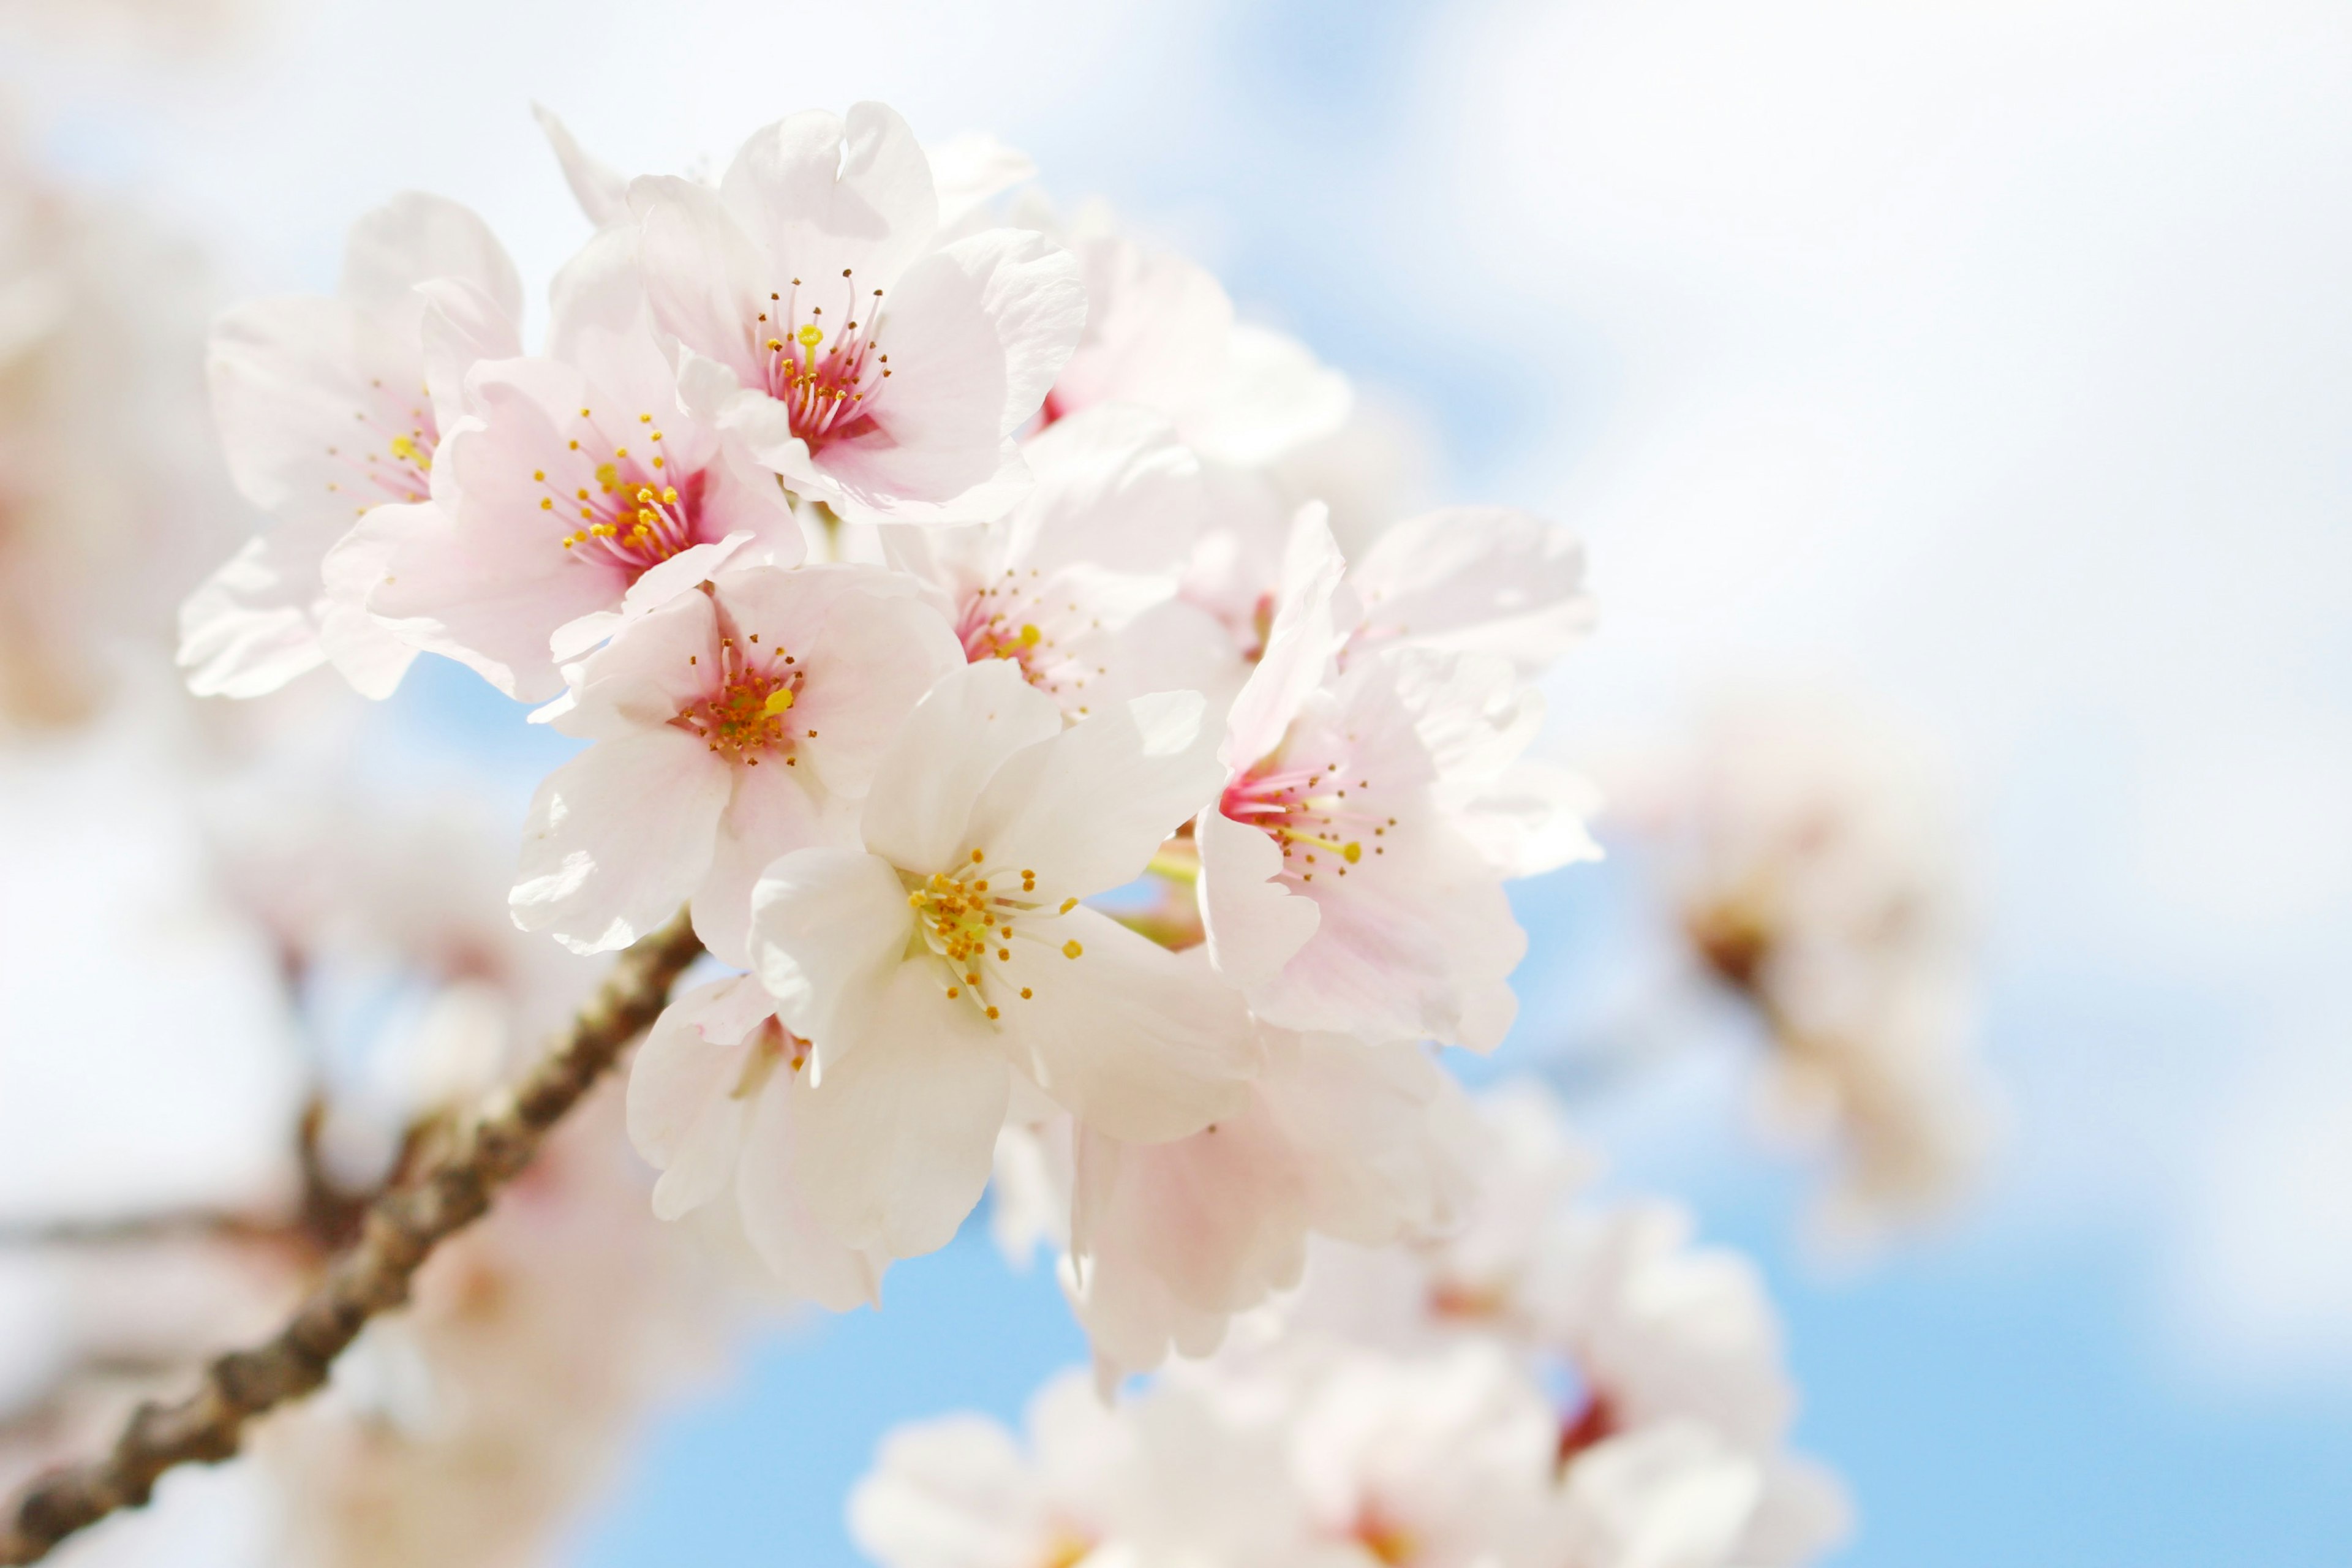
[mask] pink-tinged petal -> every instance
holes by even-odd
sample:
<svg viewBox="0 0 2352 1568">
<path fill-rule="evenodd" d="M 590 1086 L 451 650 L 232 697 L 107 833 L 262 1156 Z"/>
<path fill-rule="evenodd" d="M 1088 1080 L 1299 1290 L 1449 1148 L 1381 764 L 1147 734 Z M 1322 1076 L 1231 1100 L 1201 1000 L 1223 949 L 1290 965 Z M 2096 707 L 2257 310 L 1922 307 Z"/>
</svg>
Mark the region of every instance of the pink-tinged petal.
<svg viewBox="0 0 2352 1568">
<path fill-rule="evenodd" d="M 949 1241 L 986 1188 L 996 1135 L 1007 1107 L 1011 1073 L 993 1032 L 967 1001 L 948 999 L 940 965 L 919 962 L 898 964 L 861 1031 L 864 1037 L 817 1083 L 796 1078 L 794 1114 L 800 1134 L 793 1152 L 797 1190 L 825 1228 L 844 1245 L 907 1258 L 933 1250 Z"/>
<path fill-rule="evenodd" d="M 556 155 L 569 188 L 589 221 L 601 228 L 625 223 L 628 218 L 627 181 L 609 166 L 584 151 L 560 119 L 551 110 L 534 102 L 531 111 Z"/>
<path fill-rule="evenodd" d="M 748 1102 L 734 1092 L 742 1082 L 755 1029 L 772 1014 L 772 1004 L 751 976 L 734 976 L 690 990 L 665 1009 L 632 1058 L 627 1091 L 627 1126 L 632 1142 L 646 1161 L 664 1173 L 652 1195 L 656 1214 L 672 1220 L 721 1194 L 732 1176 L 741 1148 Z"/>
<path fill-rule="evenodd" d="M 1261 659 L 1234 702 L 1220 758 L 1232 772 L 1240 773 L 1272 753 L 1309 694 L 1326 682 L 1348 628 L 1348 608 L 1341 580 L 1345 565 L 1319 505 L 1310 505 L 1297 518 L 1286 560 L 1281 596 Z"/>
<path fill-rule="evenodd" d="M 730 966 L 750 968 L 749 940 L 752 888 L 772 863 L 795 850 L 817 846 L 826 838 L 822 815 L 793 770 L 774 759 L 733 768 L 733 792 L 720 818 L 711 870 L 693 894 L 693 921 L 698 933 L 711 954 Z"/>
<path fill-rule="evenodd" d="M 1465 786 L 1496 777 L 1518 759 L 1539 731 L 1545 710 L 1541 690 L 1522 683 L 1510 661 L 1492 654 L 1441 651 L 1404 645 L 1376 655 L 1410 717 L 1437 778 Z M 1355 679 L 1361 662 L 1351 662 L 1351 679 Z"/>
<path fill-rule="evenodd" d="M 718 822 L 730 795 L 730 769 L 686 731 L 665 726 L 599 742 L 551 773 L 536 793 L 528 816 L 520 872 L 509 901 L 517 924 L 526 931 L 547 930 L 576 952 L 596 952 L 625 947 L 668 920 L 709 872 Z"/>
<path fill-rule="evenodd" d="M 449 432 L 465 415 L 464 394 L 467 374 L 477 362 L 511 359 L 521 354 L 519 322 L 478 285 L 446 278 L 419 284 L 416 290 L 425 304 L 418 331 L 424 371 L 439 431 Z"/>
<path fill-rule="evenodd" d="M 417 284 L 438 279 L 452 279 L 478 288 L 509 321 L 520 319 L 522 303 L 521 285 L 512 263 L 487 225 L 468 208 L 445 198 L 410 191 L 366 215 L 352 227 L 347 242 L 340 290 L 342 299 L 363 308 L 396 315 L 417 309 L 412 291 Z"/>
<path fill-rule="evenodd" d="M 630 183 L 630 205 L 639 219 L 640 252 L 648 301 L 655 323 L 696 353 L 726 367 L 744 385 L 761 384 L 751 330 L 768 289 L 762 256 L 713 190 L 671 176 L 643 176 Z"/>
<path fill-rule="evenodd" d="M 250 540 L 191 594 L 180 608 L 178 664 L 194 695 L 246 698 L 265 695 L 323 664 L 327 658 L 310 609 L 316 592 L 318 555 L 298 549 L 314 531 L 286 527 Z"/>
<path fill-rule="evenodd" d="M 795 566 L 806 559 L 807 538 L 790 509 L 773 474 L 745 463 L 731 447 L 718 453 L 706 471 L 703 519 L 707 529 L 713 532 L 749 531 L 756 542 L 756 553 L 746 553 L 745 562 L 756 559 L 782 566 Z"/>
<path fill-rule="evenodd" d="M 1188 1308 L 1223 1315 L 1256 1305 L 1274 1290 L 1296 1284 L 1303 1268 L 1309 1215 L 1300 1152 L 1254 1092 L 1228 1116 L 1190 1137 L 1156 1144 L 1122 1144 L 1082 1125 L 1076 1147 L 1072 1248 L 1087 1279 L 1087 1301 L 1100 1310 L 1122 1294 L 1140 1296 L 1155 1285 Z"/>
<path fill-rule="evenodd" d="M 1114 573 L 1171 573 L 1185 560 L 1200 530 L 1218 519 L 1213 491 L 1202 482 L 1200 461 L 1160 415 L 1131 405 L 1107 405 L 1061 418 L 1025 442 L 1022 451 L 1035 479 L 1034 488 L 1009 518 L 1003 561 L 1045 571 L 1077 563 Z"/>
<path fill-rule="evenodd" d="M 592 391 L 591 403 L 624 429 L 646 414 L 667 431 L 665 450 L 673 469 L 692 469 L 709 458 L 711 443 L 698 421 L 679 420 L 676 367 L 654 327 L 635 226 L 603 229 L 562 268 L 551 285 L 547 354 L 578 369 Z"/>
<path fill-rule="evenodd" d="M 1281 333 L 1241 323 L 1231 330 L 1226 360 L 1207 399 L 1185 414 L 1181 424 L 1186 439 L 1207 458 L 1236 466 L 1260 468 L 1294 448 L 1333 433 L 1344 424 L 1354 398 L 1345 375 L 1321 363 L 1305 345 Z"/>
<path fill-rule="evenodd" d="M 569 706 L 552 721 L 562 732 L 590 739 L 616 738 L 666 724 L 719 685 L 717 616 L 707 595 L 687 593 L 646 614 L 600 650 L 572 668 Z"/>
<path fill-rule="evenodd" d="M 1294 1036 L 1275 1051 L 1259 1088 L 1268 1111 L 1300 1156 L 1307 1213 L 1318 1232 L 1362 1246 L 1385 1246 L 1405 1233 L 1436 1234 L 1453 1225 L 1476 1197 L 1476 1180 L 1454 1136 L 1464 1117 L 1475 1115 L 1458 1084 L 1423 1046 L 1405 1043 L 1372 1045 L 1342 1035 Z"/>
<path fill-rule="evenodd" d="M 1260 827 L 1234 822 L 1216 810 L 1200 816 L 1194 830 L 1202 859 L 1197 892 L 1211 960 L 1228 981 L 1247 994 L 1269 984 L 1318 930 L 1321 915 L 1316 900 L 1292 892 L 1279 881 L 1285 860 L 1277 842 Z"/>
<path fill-rule="evenodd" d="M 1041 1087 L 1080 1120 L 1124 1141 L 1152 1142 L 1185 1136 L 1234 1110 L 1258 1062 L 1258 1047 L 1239 997 L 1202 963 L 1168 951 L 1084 905 L 1060 918 L 1025 921 L 990 967 L 987 1000 L 999 1007 L 1005 1040 Z"/>
<path fill-rule="evenodd" d="M 1572 531 L 1528 514 L 1504 508 L 1467 507 L 1444 510 L 1402 522 L 1379 538 L 1349 575 L 1363 600 L 1365 614 L 1356 644 L 1368 648 L 1403 640 L 1432 647 L 1506 656 L 1524 676 L 1535 676 L 1590 631 L 1595 613 L 1585 589 L 1583 548 Z"/>
<path fill-rule="evenodd" d="M 1058 1544 L 1040 1500 L 1030 1460 L 1004 1428 L 990 1418 L 974 1414 L 947 1415 L 894 1428 L 883 1439 L 872 1466 L 850 1495 L 846 1508 L 850 1533 L 867 1560 L 894 1568 L 1033 1568 L 1052 1563 Z"/>
<path fill-rule="evenodd" d="M 389 500 L 421 500 L 426 492 L 433 416 L 424 391 L 422 353 L 413 336 L 406 342 L 340 300 L 281 299 L 249 302 L 226 310 L 215 323 L 208 348 L 207 374 L 215 416 L 231 477 L 246 498 L 286 524 L 349 525 L 369 507 Z M 407 441 L 414 455 L 394 450 L 395 440 Z"/>
<path fill-rule="evenodd" d="M 1222 374 L 1234 318 L 1231 301 L 1212 273 L 1180 256 L 1150 253 L 1126 240 L 1107 237 L 1084 244 L 1085 279 L 1093 309 L 1085 325 L 1084 339 L 1061 373 L 1053 395 L 1056 411 L 1067 412 L 1108 402 L 1130 402 L 1171 412 L 1191 411 L 1209 395 Z"/>
<path fill-rule="evenodd" d="M 329 662 L 363 696 L 381 700 L 395 690 L 418 651 L 367 609 L 368 597 L 387 574 L 390 552 L 383 536 L 373 527 L 379 518 L 432 510 L 429 502 L 415 506 L 387 506 L 375 509 L 326 553 L 319 567 L 319 640 Z"/>
<path fill-rule="evenodd" d="M 941 677 L 961 667 L 962 650 L 938 611 L 915 597 L 856 592 L 839 596 L 828 616 L 817 626 L 802 656 L 807 673 L 802 703 L 792 710 L 800 761 L 834 794 L 853 798 L 866 794 L 884 754 L 908 716 Z"/>
<path fill-rule="evenodd" d="M 871 1031 L 870 1022 L 904 957 L 914 918 L 897 872 L 877 857 L 851 849 L 815 847 L 789 853 L 767 868 L 751 891 L 751 957 L 785 1026 L 815 1047 L 813 1075 L 820 1078 Z"/>
<path fill-rule="evenodd" d="M 886 1251 L 846 1247 L 824 1227 L 800 1191 L 794 1170 L 794 1148 L 804 1133 L 796 1123 L 803 1106 L 781 1070 L 753 1106 L 738 1175 L 737 1198 L 744 1230 L 754 1249 L 789 1292 L 835 1311 L 845 1311 L 860 1304 L 878 1304 L 881 1279 L 890 1259 Z"/>
<path fill-rule="evenodd" d="M 550 653 L 561 665 L 577 661 L 650 613 L 716 576 L 754 537 L 749 531 L 740 531 L 715 542 L 695 545 L 644 572 L 627 589 L 616 608 L 593 611 L 558 627 L 549 639 Z"/>
<path fill-rule="evenodd" d="M 867 847 L 898 867 L 922 873 L 944 868 L 962 852 L 974 804 L 1000 765 L 1019 750 L 1061 733 L 1062 717 L 1055 704 L 1027 683 L 1007 661 L 992 660 L 954 668 L 917 705 L 879 763 L 864 811 L 861 826 Z"/>
<path fill-rule="evenodd" d="M 1111 709 L 1012 756 L 998 769 L 972 807 L 965 841 L 986 851 L 992 864 L 1031 872 L 1047 893 L 1091 896 L 1130 880 L 1141 871 L 1168 835 L 1213 800 L 1223 772 L 1198 743 L 1202 700 L 1197 692 L 1171 692 L 1144 697 Z"/>
<path fill-rule="evenodd" d="M 819 110 L 800 112 L 754 133 L 744 142 L 722 177 L 719 195 L 746 234 L 763 248 L 778 279 L 768 287 L 781 290 L 794 276 L 834 288 L 847 268 L 859 286 L 858 310 L 873 287 L 888 288 L 929 242 L 939 222 L 930 163 L 903 120 L 883 104 L 860 101 L 843 121 Z"/>
</svg>

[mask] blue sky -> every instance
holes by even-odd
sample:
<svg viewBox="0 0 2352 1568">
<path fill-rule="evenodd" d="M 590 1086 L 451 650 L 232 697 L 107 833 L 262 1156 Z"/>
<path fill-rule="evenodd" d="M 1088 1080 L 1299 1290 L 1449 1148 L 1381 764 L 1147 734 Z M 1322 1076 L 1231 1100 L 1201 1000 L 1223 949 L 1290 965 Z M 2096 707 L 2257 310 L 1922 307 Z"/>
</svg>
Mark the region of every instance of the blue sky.
<svg viewBox="0 0 2352 1568">
<path fill-rule="evenodd" d="M 1283 324 L 1413 416 L 1449 494 L 1547 509 L 1591 536 L 1602 629 L 1550 690 L 1563 755 L 1668 731 L 1718 691 L 1759 679 L 1858 691 L 1936 736 L 1950 757 L 1985 917 L 1984 1039 L 2018 1111 L 2008 1158 L 1958 1224 L 1858 1273 L 1827 1271 L 1793 1243 L 1804 1181 L 1742 1143 L 1734 1040 L 1582 1110 L 1623 1182 L 1686 1196 L 1711 1237 L 1753 1249 L 1780 1289 L 1807 1405 L 1801 1438 L 1853 1479 L 1864 1521 L 1853 1564 L 2326 1564 L 2352 1531 L 2352 1011 L 2336 979 L 2352 924 L 2352 528 L 2351 32 L 2340 7 L 2267 0 L 2168 4 L 1678 0 L 1226 5 L 1200 0 L 820 6 L 416 0 L 394 29 L 356 0 L 256 10 L 248 40 L 197 61 L 23 54 L 5 68 L 61 163 L 148 193 L 211 244 L 229 289 L 323 288 L 348 218 L 403 185 L 439 189 L 478 205 L 541 279 L 581 233 L 524 110 L 536 97 L 623 166 L 670 167 L 801 104 L 791 84 L 891 99 L 928 135 L 987 125 L 1036 154 L 1057 198 L 1096 195 L 1219 267 L 1248 312 Z M 1048 1279 L 1012 1275 L 971 1236 L 891 1277 L 887 1309 L 774 1335 L 747 1351 L 740 1378 L 658 1422 L 624 1487 L 577 1535 L 574 1564 L 848 1563 L 838 1500 L 889 1422 L 960 1405 L 1006 1413 L 1081 1348 Z M 1591 1005 L 1628 893 L 1614 872 L 1571 872 L 1525 890 L 1524 1060 Z M 422 680 L 386 718 L 387 744 L 431 741 L 525 778 L 549 744 L 457 677 Z"/>
</svg>

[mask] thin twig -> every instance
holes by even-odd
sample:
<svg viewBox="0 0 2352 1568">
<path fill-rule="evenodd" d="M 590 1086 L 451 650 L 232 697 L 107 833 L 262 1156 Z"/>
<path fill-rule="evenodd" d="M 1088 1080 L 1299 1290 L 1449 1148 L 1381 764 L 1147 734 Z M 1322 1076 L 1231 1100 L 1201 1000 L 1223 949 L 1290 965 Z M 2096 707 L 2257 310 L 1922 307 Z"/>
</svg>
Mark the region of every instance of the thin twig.
<svg viewBox="0 0 2352 1568">
<path fill-rule="evenodd" d="M 275 1336 L 260 1346 L 225 1354 L 210 1364 L 199 1391 L 174 1405 L 142 1404 L 106 1458 L 51 1472 L 28 1485 L 0 1521 L 0 1565 L 35 1563 L 67 1537 L 117 1510 L 144 1505 L 158 1477 L 182 1463 L 218 1463 L 235 1455 L 251 1417 L 314 1391 L 369 1319 L 404 1304 L 414 1275 L 436 1245 L 485 1213 L 495 1192 L 527 1165 L 542 1138 L 660 1012 L 677 979 L 702 951 L 683 911 L 668 925 L 626 950 L 562 1040 L 519 1081 L 489 1095 L 439 1153 L 371 1205 L 356 1240 L 331 1258 L 323 1279 Z"/>
</svg>

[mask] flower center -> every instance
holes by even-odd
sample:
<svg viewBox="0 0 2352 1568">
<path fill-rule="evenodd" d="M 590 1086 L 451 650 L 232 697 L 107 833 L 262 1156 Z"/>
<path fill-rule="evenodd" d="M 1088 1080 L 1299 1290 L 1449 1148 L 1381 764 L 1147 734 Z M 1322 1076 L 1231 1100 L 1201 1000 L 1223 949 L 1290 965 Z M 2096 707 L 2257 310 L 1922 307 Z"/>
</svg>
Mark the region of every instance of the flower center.
<svg viewBox="0 0 2352 1568">
<path fill-rule="evenodd" d="M 587 483 L 573 483 L 567 495 L 542 468 L 533 471 L 533 479 L 544 492 L 539 507 L 550 512 L 575 513 L 581 526 L 562 537 L 562 547 L 580 559 L 615 563 L 634 577 L 696 543 L 705 476 L 699 471 L 679 479 L 668 472 L 662 430 L 650 427 L 636 453 L 625 445 L 613 445 L 608 459 L 596 463 Z M 651 427 L 653 416 L 641 413 L 640 424 Z M 581 418 L 591 419 L 591 410 L 582 408 Z"/>
<path fill-rule="evenodd" d="M 1378 1563 L 1393 1567 L 1412 1562 L 1418 1552 L 1419 1543 L 1410 1531 L 1383 1516 L 1377 1507 L 1367 1508 L 1351 1532 L 1352 1539 Z"/>
<path fill-rule="evenodd" d="M 1276 839 L 1283 850 L 1283 877 L 1310 883 L 1319 868 L 1343 877 L 1364 858 L 1369 837 L 1370 855 L 1384 856 L 1383 840 L 1397 820 L 1370 808 L 1368 778 L 1349 785 L 1338 763 L 1318 769 L 1286 768 L 1271 759 L 1228 786 L 1220 801 L 1220 812 L 1234 822 L 1257 826 Z"/>
<path fill-rule="evenodd" d="M 925 878 L 901 871 L 916 917 L 919 941 L 947 963 L 954 978 L 945 993 L 951 1001 L 967 995 L 992 1021 L 1001 1014 L 988 994 L 1006 990 L 1010 984 L 989 967 L 1011 961 L 1013 941 L 1045 942 L 1024 928 L 1024 918 L 1041 910 L 1034 870 L 1019 871 L 1020 889 L 995 886 L 984 870 L 984 849 L 973 848 L 970 863 L 950 873 L 933 872 Z M 1082 944 L 1071 939 L 1057 949 L 1069 961 L 1082 957 Z M 1079 900 L 1068 897 L 1053 913 L 1067 913 Z M 1017 987 L 1020 1000 L 1033 1000 L 1032 987 Z M 1010 878 L 1001 874 L 995 881 L 1009 883 Z"/>
<path fill-rule="evenodd" d="M 818 289 L 794 278 L 785 290 L 771 293 L 769 309 L 759 312 L 753 328 L 758 355 L 765 372 L 768 394 L 787 407 L 792 432 L 813 449 L 866 428 L 890 372 L 887 354 L 878 350 L 878 323 L 883 290 L 875 288 L 865 299 L 865 320 L 860 320 L 861 297 L 851 269 L 843 269 L 839 290 Z M 833 295 L 835 311 L 828 321 L 822 299 Z"/>
<path fill-rule="evenodd" d="M 719 668 L 713 689 L 678 712 L 673 721 L 703 740 L 709 751 L 739 764 L 757 766 L 764 754 L 782 754 L 787 766 L 795 764 L 792 713 L 806 678 L 792 656 L 780 647 L 764 654 L 751 652 L 732 636 L 719 638 Z"/>
<path fill-rule="evenodd" d="M 367 444 L 356 449 L 339 444 L 327 447 L 327 454 L 349 473 L 347 479 L 328 481 L 329 491 L 355 497 L 354 512 L 362 516 L 378 503 L 418 503 L 429 498 L 431 467 L 439 435 L 428 397 L 421 392 L 418 404 L 404 407 L 378 379 L 371 383 L 374 407 L 355 406 L 352 416 Z"/>
</svg>

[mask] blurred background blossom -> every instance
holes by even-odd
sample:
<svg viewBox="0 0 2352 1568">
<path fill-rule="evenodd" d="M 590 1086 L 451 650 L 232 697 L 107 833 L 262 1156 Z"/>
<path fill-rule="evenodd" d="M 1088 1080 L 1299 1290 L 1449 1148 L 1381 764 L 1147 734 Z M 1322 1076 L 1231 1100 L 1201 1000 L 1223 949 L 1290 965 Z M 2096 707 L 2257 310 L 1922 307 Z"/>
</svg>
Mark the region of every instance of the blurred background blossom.
<svg viewBox="0 0 2352 1568">
<path fill-rule="evenodd" d="M 0 196 L 0 1226 L 226 1215 L 263 1233 L 230 1271 L 164 1235 L 118 1237 L 63 1272 L 23 1248 L 0 1262 L 0 1391 L 31 1409 L 59 1354 L 95 1354 L 133 1384 L 268 1320 L 331 1202 L 379 1178 L 402 1136 L 562 1008 L 500 927 L 495 894 L 530 784 L 564 748 L 446 668 L 376 709 L 312 683 L 235 713 L 186 700 L 159 664 L 175 601 L 249 521 L 219 471 L 198 390 L 204 312 L 234 297 L 330 289 L 347 223 L 403 187 L 440 192 L 492 218 L 533 300 L 584 229 L 528 110 L 541 101 L 617 168 L 707 166 L 749 127 L 809 102 L 887 98 L 929 140 L 982 128 L 1034 156 L 1062 210 L 1099 196 L 1133 229 L 1209 263 L 1252 318 L 1294 332 L 1359 383 L 1372 435 L 1297 459 L 1307 489 L 1347 474 L 1341 524 L 1423 489 L 1539 509 L 1586 534 L 1601 626 L 1550 683 L 1554 748 L 1617 783 L 1609 864 L 1520 888 L 1522 1021 L 1498 1062 L 1562 1086 L 1614 1192 L 1666 1190 L 1767 1267 L 1803 1402 L 1795 1440 L 1843 1471 L 1862 1520 L 1844 1563 L 2333 1563 L 2352 1515 L 2352 1008 L 2338 980 L 2352 926 L 2352 16 L 2317 3 L 1594 3 L 679 5 L 0 5 L 0 68 L 13 119 Z M 1920 753 L 1934 808 L 1891 829 L 1957 870 L 1967 1005 L 1932 998 L 1930 1036 L 1979 1043 L 2000 1089 L 1951 1147 L 1977 1184 L 1859 1252 L 1803 1224 L 1828 1184 L 1871 1169 L 1751 1005 L 1760 971 L 1691 957 L 1690 837 L 1675 830 L 1675 763 L 1790 692 Z M 891 1280 L 887 1311 L 736 1339 L 726 1318 L 685 1338 L 740 1347 L 728 1377 L 664 1350 L 664 1303 L 643 1303 L 646 1378 L 583 1389 L 581 1462 L 616 1466 L 559 1560 L 852 1563 L 841 1503 L 889 1425 L 969 1405 L 1012 1421 L 1035 1385 L 1084 1353 L 1046 1273 L 1010 1277 L 976 1234 Z M 174 1480 L 164 1496 L 209 1494 L 215 1536 L 173 1535 L 176 1561 L 247 1562 L 264 1464 Z M 305 909 L 285 867 L 383 882 L 381 927 L 345 930 Z M 464 1434 L 374 1346 L 359 1401 L 415 1430 Z M 373 1040 L 423 1035 L 436 1075 L 353 1085 Z M 1806 1110 L 1817 1153 L 1741 1139 L 1760 1104 Z M 367 1115 L 331 1128 L 300 1112 L 327 1080 Z M 184 1303 L 158 1322 L 94 1303 Z"/>
</svg>

